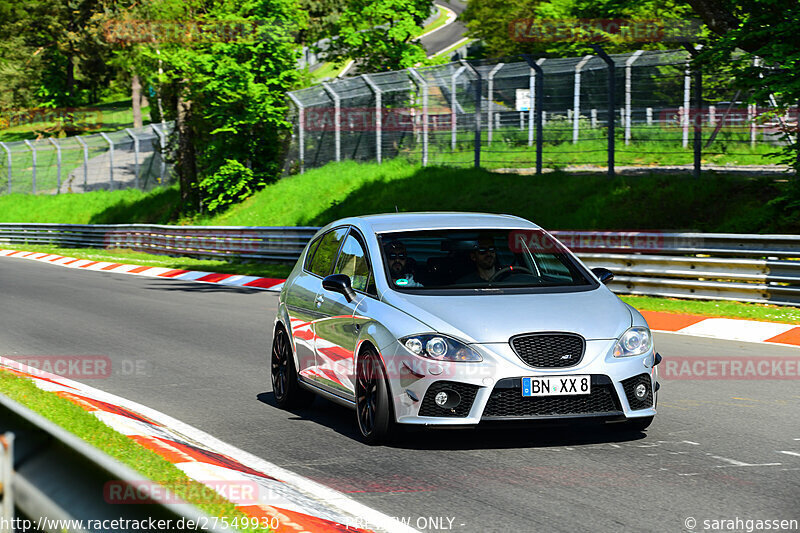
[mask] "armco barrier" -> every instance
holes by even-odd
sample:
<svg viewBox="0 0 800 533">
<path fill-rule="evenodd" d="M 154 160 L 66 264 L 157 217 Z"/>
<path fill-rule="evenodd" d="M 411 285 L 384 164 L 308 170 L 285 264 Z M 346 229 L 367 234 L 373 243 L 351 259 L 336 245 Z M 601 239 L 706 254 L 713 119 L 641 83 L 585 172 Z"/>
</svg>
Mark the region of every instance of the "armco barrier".
<svg viewBox="0 0 800 533">
<path fill-rule="evenodd" d="M 79 531 L 71 521 L 99 521 L 158 522 L 175 524 L 188 521 L 207 524 L 205 531 L 232 531 L 228 528 L 220 527 L 193 506 L 183 502 L 161 503 L 154 502 L 126 505 L 110 505 L 104 498 L 104 486 L 111 481 L 133 486 L 147 497 L 157 487 L 136 472 L 36 413 L 0 394 L 0 433 L 14 434 L 13 440 L 4 435 L 0 457 L 5 465 L 2 469 L 3 491 L 2 519 L 11 522 L 13 507 L 17 508 L 24 517 L 43 531 Z M 18 523 L 18 530 L 34 529 Z M 52 526 L 56 521 L 62 521 L 59 527 Z"/>
<path fill-rule="evenodd" d="M 568 231 L 553 231 L 554 235 L 573 251 L 590 267 L 603 266 L 616 273 L 610 287 L 618 293 L 705 299 L 730 300 L 800 306 L 800 236 L 693 233 Z M 127 248 L 152 253 L 185 256 L 287 262 L 295 260 L 318 227 L 173 226 L 159 225 L 102 225 L 0 224 L 0 244 L 22 247 L 26 244 L 46 244 L 67 247 Z"/>
</svg>

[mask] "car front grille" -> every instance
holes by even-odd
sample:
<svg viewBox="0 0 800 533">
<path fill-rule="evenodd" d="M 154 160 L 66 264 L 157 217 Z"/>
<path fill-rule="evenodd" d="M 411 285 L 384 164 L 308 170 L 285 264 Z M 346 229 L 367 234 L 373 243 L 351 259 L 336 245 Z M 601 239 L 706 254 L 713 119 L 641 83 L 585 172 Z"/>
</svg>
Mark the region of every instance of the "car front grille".
<svg viewBox="0 0 800 533">
<path fill-rule="evenodd" d="M 423 399 L 418 416 L 443 417 L 466 417 L 470 411 L 479 387 L 474 385 L 456 382 L 446 381 L 436 381 L 428 389 Z M 441 407 L 435 403 L 435 396 L 443 390 L 449 394 L 452 390 L 460 396 L 460 401 L 458 405 L 452 408 L 447 408 Z"/>
<path fill-rule="evenodd" d="M 585 340 L 580 335 L 569 333 L 537 333 L 520 335 L 510 338 L 510 345 L 521 360 L 531 367 L 542 368 L 563 368 L 577 365 L 582 360 L 585 350 Z"/>
<path fill-rule="evenodd" d="M 587 395 L 579 395 L 540 397 L 522 397 L 521 378 L 507 378 L 499 381 L 493 390 L 482 416 L 483 420 L 517 418 L 528 418 L 570 416 L 580 416 L 621 415 L 622 411 L 616 392 L 610 378 L 600 375 L 592 375 L 591 394 Z"/>
<path fill-rule="evenodd" d="M 639 375 L 632 377 L 622 381 L 623 387 L 631 409 L 634 410 L 649 408 L 653 406 L 653 390 L 651 378 L 647 372 Z M 635 395 L 635 387 L 641 383 L 647 387 L 647 393 L 646 397 L 640 400 Z"/>
</svg>

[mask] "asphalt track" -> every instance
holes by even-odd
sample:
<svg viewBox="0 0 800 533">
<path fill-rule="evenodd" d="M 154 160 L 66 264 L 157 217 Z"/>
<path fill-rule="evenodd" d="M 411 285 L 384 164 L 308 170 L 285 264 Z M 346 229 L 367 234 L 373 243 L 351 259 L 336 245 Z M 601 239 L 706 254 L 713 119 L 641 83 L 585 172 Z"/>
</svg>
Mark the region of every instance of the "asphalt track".
<svg viewBox="0 0 800 533">
<path fill-rule="evenodd" d="M 434 55 L 439 52 L 447 49 L 463 39 L 466 27 L 461 20 L 456 19 L 454 22 L 427 36 L 422 37 L 420 41 L 429 55 Z M 435 2 L 447 7 L 460 16 L 466 8 L 466 3 L 460 0 L 452 0 L 448 1 Z"/>
<path fill-rule="evenodd" d="M 81 271 L 28 261 L 0 258 L 0 354 L 15 358 L 56 355 L 104 355 L 112 360 L 111 376 L 81 381 L 166 413 L 260 457 L 346 493 L 363 503 L 427 531 L 703 531 L 704 520 L 800 520 L 800 392 L 797 380 L 675 380 L 664 382 L 659 399 L 659 414 L 648 433 L 626 433 L 591 427 L 546 427 L 415 432 L 405 435 L 395 446 L 370 448 L 358 442 L 352 412 L 319 399 L 311 409 L 290 413 L 275 408 L 269 386 L 267 359 L 277 295 L 268 292 L 124 275 Z M 703 356 L 798 357 L 798 348 L 714 340 L 670 334 L 656 334 L 657 348 L 665 358 Z M 694 527 L 687 527 L 687 518 L 698 520 Z"/>
</svg>

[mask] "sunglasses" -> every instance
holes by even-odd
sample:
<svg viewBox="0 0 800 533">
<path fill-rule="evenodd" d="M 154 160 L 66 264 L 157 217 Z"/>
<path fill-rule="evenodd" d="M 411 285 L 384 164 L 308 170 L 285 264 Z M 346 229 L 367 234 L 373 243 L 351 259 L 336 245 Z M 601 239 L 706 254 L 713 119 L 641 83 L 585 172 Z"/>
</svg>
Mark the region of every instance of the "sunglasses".
<svg viewBox="0 0 800 533">
<path fill-rule="evenodd" d="M 494 247 L 481 247 L 477 249 L 478 253 L 483 254 L 492 253 L 496 253 L 496 248 Z"/>
<path fill-rule="evenodd" d="M 406 259 L 407 255 L 404 253 L 390 253 L 388 255 L 390 259 Z"/>
</svg>

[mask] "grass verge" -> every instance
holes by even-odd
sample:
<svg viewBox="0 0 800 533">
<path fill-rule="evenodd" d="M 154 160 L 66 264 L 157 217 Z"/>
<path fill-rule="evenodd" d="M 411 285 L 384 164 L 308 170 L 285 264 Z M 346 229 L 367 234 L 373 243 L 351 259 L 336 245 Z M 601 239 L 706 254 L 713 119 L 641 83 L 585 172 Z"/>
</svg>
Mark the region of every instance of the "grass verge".
<svg viewBox="0 0 800 533">
<path fill-rule="evenodd" d="M 53 393 L 38 389 L 31 379 L 17 376 L 7 371 L 0 370 L 0 393 L 32 410 L 53 422 L 122 463 L 132 468 L 147 478 L 169 488 L 177 495 L 211 516 L 237 518 L 244 524 L 249 517 L 235 508 L 234 504 L 224 499 L 211 489 L 187 476 L 174 465 L 152 451 L 145 448 L 129 438 L 108 427 L 93 415 L 72 402 Z"/>
<path fill-rule="evenodd" d="M 758 304 L 727 301 L 687 300 L 680 299 L 621 295 L 620 298 L 640 311 L 658 311 L 670 313 L 699 315 L 710 317 L 733 318 L 794 324 L 800 324 L 800 309 L 764 304 Z"/>
<path fill-rule="evenodd" d="M 117 262 L 147 266 L 203 271 L 217 273 L 255 276 L 285 279 L 292 269 L 292 265 L 188 258 L 152 254 L 125 249 L 64 248 L 52 246 L 21 244 L 23 245 L 0 245 L 0 248 L 55 254 L 82 259 L 97 261 Z"/>
</svg>

